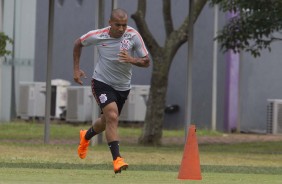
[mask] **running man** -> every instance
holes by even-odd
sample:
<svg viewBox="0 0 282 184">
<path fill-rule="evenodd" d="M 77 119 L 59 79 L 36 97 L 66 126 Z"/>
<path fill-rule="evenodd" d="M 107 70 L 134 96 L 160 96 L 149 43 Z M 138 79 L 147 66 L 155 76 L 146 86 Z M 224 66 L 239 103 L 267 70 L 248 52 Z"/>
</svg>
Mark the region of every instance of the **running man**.
<svg viewBox="0 0 282 184">
<path fill-rule="evenodd" d="M 127 25 L 128 20 L 128 16 L 126 11 L 122 9 L 114 9 L 111 14 L 109 22 L 109 26 L 104 28 L 90 31 L 79 38 L 75 40 L 73 52 L 74 66 L 74 81 L 82 86 L 83 83 L 81 79 L 82 78 L 86 77 L 84 72 L 80 68 L 80 57 L 83 46 L 95 45 L 98 49 L 99 57 L 97 65 L 95 67 L 92 78 L 92 92 L 96 100 L 102 111 L 101 115 L 89 129 L 80 131 L 80 143 L 78 147 L 78 154 L 81 159 L 85 159 L 90 141 L 92 137 L 104 131 L 105 131 L 105 136 L 113 158 L 113 168 L 115 173 L 119 173 L 128 168 L 128 164 L 124 160 L 119 151 L 118 122 L 118 118 L 129 93 L 131 87 L 132 65 L 135 65 L 139 67 L 149 67 L 150 61 L 146 47 L 139 33 L 131 27 Z M 134 51 L 137 55 L 137 57 L 134 56 Z"/>
</svg>

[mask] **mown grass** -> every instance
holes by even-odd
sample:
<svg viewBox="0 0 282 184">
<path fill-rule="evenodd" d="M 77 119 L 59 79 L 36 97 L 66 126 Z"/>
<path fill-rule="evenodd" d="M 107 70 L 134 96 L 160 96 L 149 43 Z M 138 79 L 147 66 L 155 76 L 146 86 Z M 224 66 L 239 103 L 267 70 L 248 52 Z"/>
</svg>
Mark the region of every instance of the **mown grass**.
<svg viewBox="0 0 282 184">
<path fill-rule="evenodd" d="M 23 122 L 1 123 L 0 126 L 0 139 L 3 139 L 18 140 L 41 139 L 44 135 L 44 123 L 39 123 L 35 121 L 36 122 Z M 68 124 L 61 124 L 54 122 L 56 123 L 50 123 L 49 128 L 50 126 L 50 138 L 55 139 L 73 139 L 77 138 L 77 133 L 80 129 L 84 129 L 89 128 L 90 125 L 85 125 L 85 124 L 77 126 Z"/>
<path fill-rule="evenodd" d="M 247 174 L 237 173 L 233 174 L 211 173 L 203 173 L 203 178 L 201 181 L 181 180 L 177 180 L 177 173 L 173 172 L 147 171 L 126 171 L 121 174 L 117 175 L 112 174 L 110 170 L 75 170 L 53 169 L 6 169 L 3 171 L 0 167 L 0 177 L 3 182 L 0 181 L 0 183 L 11 184 L 19 184 L 27 183 L 25 184 L 44 183 L 54 183 L 89 184 L 97 183 L 100 184 L 113 184 L 115 183 L 130 184 L 181 184 L 185 183 L 192 184 L 198 183 L 203 184 L 243 184 L 269 184 L 267 183 L 276 184 L 281 184 L 281 176 L 277 175 L 251 174 Z"/>
<path fill-rule="evenodd" d="M 0 123 L 0 140 L 5 140 L 5 139 L 22 141 L 29 140 L 37 140 L 42 142 L 44 138 L 44 122 L 31 121 L 27 122 L 23 122 L 17 121 L 19 122 L 5 123 Z M 51 122 L 49 126 L 50 128 L 50 140 L 77 140 L 79 130 L 83 129 L 87 129 L 92 125 L 88 124 L 63 124 L 56 122 Z M 141 134 L 141 128 L 119 127 L 119 133 L 120 137 L 137 139 Z M 185 130 L 163 130 L 163 137 L 168 138 L 174 137 L 175 138 L 179 138 L 183 137 L 183 141 L 184 143 Z M 212 131 L 204 130 L 197 130 L 197 135 L 201 136 L 205 135 L 214 136 L 219 136 L 223 134 L 221 133 Z"/>
<path fill-rule="evenodd" d="M 147 183 L 195 183 L 195 181 L 184 181 L 176 179 L 183 154 L 183 145 L 164 145 L 160 147 L 146 147 L 134 144 L 121 145 L 121 153 L 129 164 L 129 170 L 117 175 L 113 174 L 111 162 L 111 155 L 106 143 L 96 146 L 90 146 L 88 153 L 87 158 L 82 160 L 77 157 L 76 151 L 78 142 L 67 144 L 54 144 L 46 145 L 41 142 L 35 141 L 38 139 L 43 140 L 44 124 L 34 122 L 30 123 L 17 122 L 0 124 L 0 183 L 104 183 L 132 183 L 136 184 Z M 199 145 L 199 151 L 203 180 L 196 183 L 205 184 L 219 184 L 223 183 L 234 184 L 240 183 L 257 184 L 271 183 L 275 184 L 281 183 L 282 177 L 282 142 L 255 142 L 257 143 L 223 144 L 207 144 Z M 82 128 L 88 128 L 90 125 L 82 125 L 76 126 L 72 125 L 53 123 L 50 127 L 50 135 L 51 139 L 70 139 L 77 140 L 77 132 Z M 135 137 L 141 132 L 140 128 L 120 128 L 120 135 L 126 137 Z M 164 137 L 184 136 L 183 131 L 171 131 L 165 130 Z M 206 130 L 197 130 L 197 136 L 209 135 L 216 136 L 221 133 L 211 133 Z"/>
</svg>

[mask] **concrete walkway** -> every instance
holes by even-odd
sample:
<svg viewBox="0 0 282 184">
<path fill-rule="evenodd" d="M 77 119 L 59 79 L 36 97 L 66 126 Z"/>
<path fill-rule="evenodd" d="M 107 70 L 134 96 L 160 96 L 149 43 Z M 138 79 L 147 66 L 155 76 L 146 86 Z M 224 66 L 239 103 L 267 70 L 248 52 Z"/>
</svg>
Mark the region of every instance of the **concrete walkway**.
<svg viewBox="0 0 282 184">
<path fill-rule="evenodd" d="M 278 141 L 282 141 L 282 135 L 259 134 L 258 134 L 224 134 L 221 136 L 197 136 L 198 144 L 230 144 L 248 142 L 265 142 Z M 163 142 L 164 144 L 168 143 L 175 144 L 184 144 L 184 138 L 163 138 Z"/>
</svg>

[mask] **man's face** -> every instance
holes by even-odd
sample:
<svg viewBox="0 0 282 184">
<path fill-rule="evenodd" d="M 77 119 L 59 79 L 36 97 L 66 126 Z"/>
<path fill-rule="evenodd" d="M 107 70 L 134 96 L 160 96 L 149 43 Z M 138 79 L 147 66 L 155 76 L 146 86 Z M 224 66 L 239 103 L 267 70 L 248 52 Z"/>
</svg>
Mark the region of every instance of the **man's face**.
<svg viewBox="0 0 282 184">
<path fill-rule="evenodd" d="M 115 18 L 116 19 L 112 19 L 109 21 L 110 27 L 111 25 L 110 32 L 110 36 L 114 38 L 120 38 L 124 33 L 127 27 L 127 18 L 123 19 Z"/>
</svg>

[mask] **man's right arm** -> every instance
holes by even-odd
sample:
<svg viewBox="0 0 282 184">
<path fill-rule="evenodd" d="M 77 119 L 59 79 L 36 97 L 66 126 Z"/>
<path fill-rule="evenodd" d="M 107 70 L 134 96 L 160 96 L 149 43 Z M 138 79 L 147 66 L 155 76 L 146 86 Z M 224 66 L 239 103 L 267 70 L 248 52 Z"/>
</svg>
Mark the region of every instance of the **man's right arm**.
<svg viewBox="0 0 282 184">
<path fill-rule="evenodd" d="M 80 65 L 79 67 L 81 53 L 83 45 L 82 45 L 79 37 L 78 39 L 76 39 L 74 43 L 73 54 L 73 68 L 74 66 L 73 71 L 74 69 L 73 73 L 74 81 L 79 84 L 82 85 L 83 83 L 80 78 L 82 77 L 86 78 L 85 73 L 81 70 L 80 69 Z"/>
</svg>

